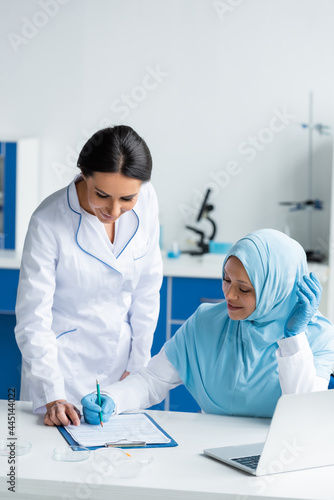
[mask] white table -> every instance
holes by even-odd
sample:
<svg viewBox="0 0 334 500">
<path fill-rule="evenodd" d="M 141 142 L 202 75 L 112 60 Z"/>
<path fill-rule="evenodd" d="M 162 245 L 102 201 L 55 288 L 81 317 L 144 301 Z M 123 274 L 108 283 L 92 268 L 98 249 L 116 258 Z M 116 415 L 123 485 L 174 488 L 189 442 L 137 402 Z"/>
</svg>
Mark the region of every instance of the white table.
<svg viewBox="0 0 334 500">
<path fill-rule="evenodd" d="M 16 457 L 16 494 L 7 490 L 6 478 L 9 468 L 7 457 L 0 455 L 0 496 L 2 500 L 12 499 L 19 500 L 46 499 L 77 500 L 81 499 L 104 500 L 153 499 L 194 500 L 201 499 L 205 500 L 235 498 L 241 500 L 253 498 L 298 499 L 334 499 L 334 466 L 257 478 L 206 457 L 202 453 L 202 449 L 223 445 L 229 445 L 264 440 L 269 424 L 269 419 L 261 419 L 185 413 L 148 411 L 151 416 L 178 442 L 179 446 L 172 448 L 159 448 L 143 450 L 131 450 L 132 457 L 144 452 L 153 457 L 152 463 L 135 478 L 122 479 L 104 475 L 96 469 L 92 456 L 85 462 L 68 463 L 55 461 L 52 457 L 52 449 L 66 442 L 56 428 L 44 426 L 41 416 L 31 414 L 31 403 L 16 402 L 16 434 L 32 442 L 32 451 L 26 456 Z M 0 401 L 0 427 L 3 435 L 7 430 L 7 401 Z"/>
</svg>

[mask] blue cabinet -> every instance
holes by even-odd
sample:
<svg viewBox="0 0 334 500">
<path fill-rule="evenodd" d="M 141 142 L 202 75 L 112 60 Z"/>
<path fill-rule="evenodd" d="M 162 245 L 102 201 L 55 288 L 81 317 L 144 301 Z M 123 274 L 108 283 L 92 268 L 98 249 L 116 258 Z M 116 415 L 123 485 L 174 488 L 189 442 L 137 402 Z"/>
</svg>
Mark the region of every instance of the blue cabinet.
<svg viewBox="0 0 334 500">
<path fill-rule="evenodd" d="M 191 278 L 173 277 L 171 283 L 172 290 L 171 291 L 172 297 L 171 308 L 171 320 L 182 320 L 184 321 L 192 315 L 201 303 L 218 301 L 223 300 L 222 283 L 222 279 Z"/>
<path fill-rule="evenodd" d="M 14 330 L 16 321 L 15 312 L 15 306 L 17 289 L 19 274 L 19 270 L 15 269 L 0 269 L 0 352 L 2 353 L 1 364 L 0 391 L 0 399 L 7 399 L 8 393 L 8 389 L 12 387 L 16 388 L 16 394 L 19 394 L 20 386 L 21 362 L 21 354 L 15 341 Z"/>
<path fill-rule="evenodd" d="M 39 145 L 38 140 L 34 138 L 25 138 L 12 142 L 0 141 L 0 247 L 7 256 L 11 254 L 19 255 L 22 250 L 24 240 L 31 215 L 39 203 L 39 182 L 38 167 Z M 16 321 L 15 314 L 15 307 L 19 272 L 18 268 L 7 268 L 7 263 L 5 268 L 0 268 L 0 351 L 2 355 L 1 363 L 0 398 L 7 399 L 8 387 L 15 387 L 18 394 L 20 386 L 21 356 L 14 337 L 14 329 Z"/>
<path fill-rule="evenodd" d="M 26 138 L 11 142 L 0 141 L 0 248 L 8 250 L 16 250 L 20 252 L 22 250 L 25 236 L 31 215 L 39 203 L 39 182 L 38 168 L 39 144 L 37 139 L 33 138 Z"/>
<path fill-rule="evenodd" d="M 17 144 L 13 142 L 1 142 L 0 145 L 0 248 L 11 249 L 15 249 L 16 211 L 16 178 L 17 156 Z"/>
<path fill-rule="evenodd" d="M 0 314 L 14 314 L 15 308 L 16 299 L 18 282 L 19 276 L 19 270 L 15 269 L 0 269 Z"/>
<path fill-rule="evenodd" d="M 161 295 L 161 309 L 158 323 L 154 338 L 154 342 L 152 350 L 152 355 L 157 354 L 164 343 L 172 337 L 180 327 L 195 311 L 199 307 L 201 303 L 210 302 L 215 303 L 223 300 L 222 283 L 222 279 L 193 278 L 175 277 L 164 277 Z M 169 396 L 164 402 L 164 409 L 173 411 L 194 412 L 200 411 L 200 407 L 183 385 L 171 390 Z M 161 409 L 162 402 L 160 405 L 156 405 L 153 409 Z"/>
<path fill-rule="evenodd" d="M 156 355 L 160 351 L 166 340 L 166 332 L 167 310 L 167 281 L 164 277 L 160 293 L 160 309 L 158 321 L 152 344 L 151 354 L 152 356 Z M 155 410 L 159 410 L 164 411 L 167 402 L 163 401 L 158 404 L 151 407 L 150 409 Z"/>
<path fill-rule="evenodd" d="M 167 310 L 167 280 L 168 279 L 164 278 L 160 291 L 160 309 L 158 321 L 153 341 L 151 352 L 152 356 L 156 355 L 160 351 L 164 344 L 166 340 L 166 332 Z"/>
</svg>

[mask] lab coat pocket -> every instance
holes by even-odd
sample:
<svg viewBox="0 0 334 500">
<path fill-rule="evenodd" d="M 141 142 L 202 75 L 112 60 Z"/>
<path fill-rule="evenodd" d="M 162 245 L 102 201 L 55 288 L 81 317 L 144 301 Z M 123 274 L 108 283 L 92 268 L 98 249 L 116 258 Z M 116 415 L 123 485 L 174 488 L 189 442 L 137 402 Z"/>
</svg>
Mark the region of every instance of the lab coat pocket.
<svg viewBox="0 0 334 500">
<path fill-rule="evenodd" d="M 140 242 L 140 244 L 136 245 L 133 251 L 133 257 L 135 261 L 136 261 L 146 256 L 148 253 L 150 249 L 150 239 L 149 239 L 144 243 Z"/>
<path fill-rule="evenodd" d="M 76 346 L 77 328 L 70 328 L 66 329 L 67 330 L 57 329 L 55 333 L 58 350 L 58 361 L 67 353 L 66 355 L 70 353 L 72 358 L 76 352 Z"/>
<path fill-rule="evenodd" d="M 73 329 L 71 329 L 63 332 L 59 334 L 56 334 L 56 338 L 57 340 L 64 336 L 64 335 L 69 334 L 76 331 L 77 329 L 75 328 Z"/>
<path fill-rule="evenodd" d="M 58 364 L 60 369 L 62 373 L 68 374 L 67 377 L 73 378 L 74 374 L 74 365 L 76 365 L 78 360 L 78 344 L 77 340 L 78 334 L 77 328 L 69 328 L 65 330 L 57 329 L 55 333 L 56 337 L 57 346 L 58 352 Z M 69 383 L 69 379 L 67 382 Z"/>
</svg>

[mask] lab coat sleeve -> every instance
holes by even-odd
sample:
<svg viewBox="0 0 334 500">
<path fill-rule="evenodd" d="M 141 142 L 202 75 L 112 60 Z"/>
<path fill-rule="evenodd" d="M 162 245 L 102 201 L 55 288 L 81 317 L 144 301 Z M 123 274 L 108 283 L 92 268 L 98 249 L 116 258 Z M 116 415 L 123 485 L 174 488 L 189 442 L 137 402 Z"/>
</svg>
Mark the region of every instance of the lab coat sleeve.
<svg viewBox="0 0 334 500">
<path fill-rule="evenodd" d="M 102 388 L 103 393 L 112 397 L 116 404 L 116 408 L 115 412 L 118 414 L 127 411 L 147 408 L 162 401 L 167 395 L 169 390 L 174 388 L 183 383 L 177 371 L 167 358 L 163 347 L 159 353 L 151 359 L 148 365 L 138 370 L 138 372 L 130 375 L 122 381 L 113 384 L 107 387 Z"/>
<path fill-rule="evenodd" d="M 162 259 L 159 244 L 159 229 L 158 206 L 157 198 L 153 188 L 150 184 L 150 203 L 147 207 L 146 216 L 150 218 L 150 225 L 149 229 L 150 239 L 147 252 L 142 256 L 137 257 L 143 261 L 139 265 L 143 265 L 137 286 L 132 296 L 132 303 L 129 312 L 129 318 L 132 330 L 131 349 L 127 367 L 127 371 L 132 372 L 137 371 L 141 366 L 146 366 L 150 358 L 150 351 L 157 322 L 159 313 L 160 301 L 160 296 L 159 292 L 162 282 Z"/>
<path fill-rule="evenodd" d="M 276 353 L 278 364 L 279 378 L 282 391 L 282 394 L 301 393 L 325 390 L 328 388 L 328 380 L 322 377 L 317 376 L 312 352 L 304 331 L 303 333 L 286 338 L 281 339 L 278 343 L 279 347 Z"/>
<path fill-rule="evenodd" d="M 15 330 L 16 340 L 22 354 L 22 362 L 28 374 L 27 378 L 24 382 L 29 388 L 29 393 L 33 403 L 33 410 L 35 411 L 49 402 L 59 399 L 66 399 L 63 377 L 58 367 L 57 360 L 57 348 L 56 337 L 52 330 L 52 309 L 55 286 L 55 271 L 58 257 L 57 242 L 49 226 L 43 221 L 39 220 L 38 216 L 33 215 L 29 225 L 22 257 L 16 307 L 16 315 L 17 321 Z"/>
</svg>

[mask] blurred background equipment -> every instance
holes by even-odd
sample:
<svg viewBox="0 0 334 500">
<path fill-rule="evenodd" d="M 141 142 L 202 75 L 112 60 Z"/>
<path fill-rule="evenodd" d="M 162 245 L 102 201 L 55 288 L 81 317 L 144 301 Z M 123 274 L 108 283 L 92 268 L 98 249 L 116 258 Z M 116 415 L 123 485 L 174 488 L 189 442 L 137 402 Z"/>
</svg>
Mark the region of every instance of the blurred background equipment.
<svg viewBox="0 0 334 500">
<path fill-rule="evenodd" d="M 294 212 L 304 210 L 307 218 L 306 235 L 306 245 L 305 249 L 307 256 L 307 260 L 310 262 L 322 262 L 326 260 L 326 255 L 322 250 L 314 248 L 313 237 L 312 211 L 317 210 L 323 210 L 324 206 L 323 201 L 317 198 L 314 198 L 313 188 L 314 184 L 314 168 L 313 135 L 314 131 L 318 132 L 321 135 L 330 135 L 330 127 L 320 123 L 314 123 L 313 118 L 313 92 L 309 92 L 309 119 L 308 123 L 302 123 L 301 127 L 308 130 L 308 160 L 307 183 L 307 199 L 303 201 L 283 201 L 278 204 L 290 207 L 288 212 Z M 287 222 L 286 232 L 289 232 L 289 225 Z"/>
</svg>

